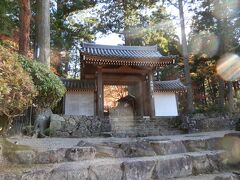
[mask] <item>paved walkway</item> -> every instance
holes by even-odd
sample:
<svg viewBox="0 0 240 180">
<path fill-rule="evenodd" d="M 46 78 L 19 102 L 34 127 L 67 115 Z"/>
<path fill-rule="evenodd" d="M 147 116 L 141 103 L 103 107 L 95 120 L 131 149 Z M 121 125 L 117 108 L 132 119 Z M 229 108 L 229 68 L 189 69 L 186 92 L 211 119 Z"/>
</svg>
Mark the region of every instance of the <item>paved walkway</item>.
<svg viewBox="0 0 240 180">
<path fill-rule="evenodd" d="M 14 143 L 31 146 L 33 149 L 37 149 L 38 151 L 45 150 L 54 150 L 62 148 L 68 148 L 76 146 L 80 141 L 88 142 L 91 143 L 96 144 L 106 142 L 115 142 L 117 143 L 132 142 L 140 140 L 162 141 L 173 141 L 190 140 L 194 140 L 222 137 L 226 134 L 233 133 L 239 133 L 240 135 L 240 131 L 233 131 L 229 130 L 231 131 L 217 131 L 200 133 L 188 134 L 179 135 L 163 136 L 150 136 L 146 137 L 130 138 L 121 138 L 113 137 L 105 138 L 101 137 L 89 138 L 45 138 L 39 139 L 41 138 L 21 137 L 14 137 L 8 138 L 8 140 Z"/>
</svg>

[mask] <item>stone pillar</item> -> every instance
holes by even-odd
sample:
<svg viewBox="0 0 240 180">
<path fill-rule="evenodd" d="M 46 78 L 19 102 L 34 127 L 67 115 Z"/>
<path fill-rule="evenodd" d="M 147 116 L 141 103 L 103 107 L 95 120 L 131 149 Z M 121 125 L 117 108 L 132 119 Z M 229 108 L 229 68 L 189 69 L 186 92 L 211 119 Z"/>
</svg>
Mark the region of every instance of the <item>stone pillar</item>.
<svg viewBox="0 0 240 180">
<path fill-rule="evenodd" d="M 98 108 L 97 112 L 98 111 L 97 115 L 100 117 L 103 117 L 104 115 L 103 99 L 104 98 L 103 95 L 103 83 L 102 72 L 102 68 L 103 67 L 99 66 L 97 68 L 97 96 Z"/>
<path fill-rule="evenodd" d="M 150 116 L 153 117 L 155 116 L 155 108 L 154 104 L 153 93 L 154 90 L 153 87 L 154 89 L 153 85 L 154 87 L 153 80 L 153 73 L 151 69 L 148 74 L 148 79 L 149 95 L 149 104 Z"/>
</svg>

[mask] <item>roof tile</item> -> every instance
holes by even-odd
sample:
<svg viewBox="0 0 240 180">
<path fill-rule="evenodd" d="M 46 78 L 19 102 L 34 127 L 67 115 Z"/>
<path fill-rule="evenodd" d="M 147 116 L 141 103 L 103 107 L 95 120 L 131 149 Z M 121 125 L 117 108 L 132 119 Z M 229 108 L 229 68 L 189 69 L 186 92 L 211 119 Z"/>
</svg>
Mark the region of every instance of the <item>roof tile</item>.
<svg viewBox="0 0 240 180">
<path fill-rule="evenodd" d="M 68 90 L 95 90 L 95 82 L 91 80 L 83 80 L 69 79 L 65 79 L 63 78 L 61 79 L 63 83 Z"/>
<path fill-rule="evenodd" d="M 182 84 L 180 80 L 178 78 L 177 80 L 163 81 L 154 81 L 154 91 L 157 92 L 183 92 L 187 90 L 186 86 Z"/>
<path fill-rule="evenodd" d="M 84 43 L 82 48 L 81 51 L 82 55 L 85 55 L 87 61 L 91 61 L 89 63 L 93 62 L 92 61 L 100 63 L 106 63 L 106 57 L 108 61 L 110 57 L 111 58 L 121 58 L 118 60 L 109 60 L 113 63 L 119 64 L 134 65 L 153 65 L 168 64 L 173 63 L 177 57 L 178 56 L 162 56 L 158 50 L 157 51 L 157 46 L 118 46 L 100 45 L 89 43 Z M 141 59 L 142 61 L 137 62 L 135 61 L 131 63 L 133 64 L 130 63 L 130 59 L 140 60 Z M 93 60 L 93 56 L 100 58 L 96 60 Z"/>
</svg>

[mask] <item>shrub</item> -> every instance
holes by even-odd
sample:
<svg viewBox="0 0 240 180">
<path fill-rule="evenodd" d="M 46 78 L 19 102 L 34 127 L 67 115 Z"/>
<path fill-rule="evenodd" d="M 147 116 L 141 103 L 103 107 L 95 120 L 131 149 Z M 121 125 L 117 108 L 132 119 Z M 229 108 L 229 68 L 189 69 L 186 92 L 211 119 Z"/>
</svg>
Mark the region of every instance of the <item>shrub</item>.
<svg viewBox="0 0 240 180">
<path fill-rule="evenodd" d="M 19 61 L 22 65 L 22 66 L 30 75 L 38 92 L 38 94 L 35 98 L 34 100 L 34 104 L 36 104 L 38 108 L 53 108 L 57 103 L 63 96 L 66 90 L 60 79 L 53 73 L 48 69 L 48 67 L 36 61 L 30 61 L 26 58 L 23 56 L 19 56 Z"/>
<path fill-rule="evenodd" d="M 19 55 L 2 46 L 0 46 L 0 131 L 6 131 L 6 130 L 10 124 L 13 117 L 20 114 L 26 108 L 32 103 L 33 98 L 37 95 L 37 91 L 36 91 L 32 80 L 29 76 L 27 72 L 25 72 L 21 65 L 17 60 Z"/>
</svg>

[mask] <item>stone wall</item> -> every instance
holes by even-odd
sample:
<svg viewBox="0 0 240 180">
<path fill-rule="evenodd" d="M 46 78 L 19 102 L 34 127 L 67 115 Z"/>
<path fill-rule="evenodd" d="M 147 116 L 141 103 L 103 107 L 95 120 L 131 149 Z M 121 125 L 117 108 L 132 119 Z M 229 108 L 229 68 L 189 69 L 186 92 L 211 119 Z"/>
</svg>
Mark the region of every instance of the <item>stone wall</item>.
<svg viewBox="0 0 240 180">
<path fill-rule="evenodd" d="M 190 133 L 195 132 L 206 132 L 211 131 L 228 130 L 235 129 L 236 127 L 236 125 L 240 118 L 240 114 L 235 114 L 231 115 L 227 114 L 222 115 L 220 114 L 207 115 L 203 114 L 195 114 L 195 115 L 191 117 L 189 116 L 184 116 L 180 117 L 180 118 L 182 122 L 180 126 L 180 128 Z"/>
<path fill-rule="evenodd" d="M 154 136 L 159 135 L 180 134 L 181 132 L 174 129 L 177 125 L 176 124 L 176 118 L 163 118 L 159 119 L 159 118 L 152 119 L 149 117 L 140 117 L 126 116 L 127 112 L 124 116 L 119 114 L 115 114 L 109 118 L 105 118 L 101 119 L 93 116 L 84 116 L 62 115 L 52 114 L 50 120 L 49 135 L 53 137 L 91 137 L 104 136 L 127 137 L 133 137 Z"/>
<path fill-rule="evenodd" d="M 64 115 L 60 116 L 60 115 L 53 114 L 51 115 L 49 131 L 50 136 L 57 137 L 90 137 L 101 136 L 103 132 L 109 132 L 111 129 L 109 121 L 110 120 L 106 118 L 104 119 L 100 119 L 96 117 L 92 116 L 82 116 Z"/>
<path fill-rule="evenodd" d="M 52 114 L 51 117 L 49 131 L 50 136 L 57 137 L 94 137 L 106 135 L 108 136 L 111 135 L 118 137 L 129 137 L 148 136 L 182 134 L 184 129 L 184 131 L 189 133 L 200 132 L 215 131 L 235 129 L 236 125 L 240 118 L 240 114 L 230 115 L 216 115 L 209 116 L 202 114 L 195 114 L 193 117 L 185 116 L 179 118 L 157 118 L 157 117 L 153 119 L 149 118 L 135 117 L 133 120 L 133 116 L 114 115 L 104 119 L 92 116 L 85 116 L 61 115 Z"/>
</svg>

